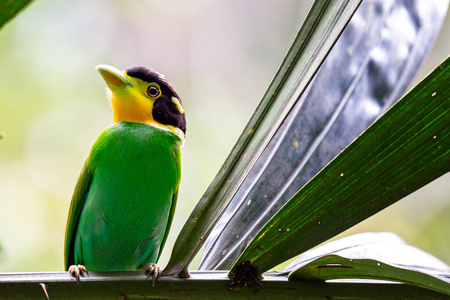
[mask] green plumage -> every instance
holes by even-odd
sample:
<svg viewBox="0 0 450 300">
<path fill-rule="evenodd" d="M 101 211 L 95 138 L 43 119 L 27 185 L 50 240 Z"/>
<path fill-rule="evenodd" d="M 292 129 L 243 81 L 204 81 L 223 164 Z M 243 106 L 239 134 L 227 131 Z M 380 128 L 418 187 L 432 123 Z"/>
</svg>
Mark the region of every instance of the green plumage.
<svg viewBox="0 0 450 300">
<path fill-rule="evenodd" d="M 73 264 L 82 264 L 90 271 L 138 270 L 148 263 L 156 263 L 160 255 L 168 234 L 174 213 L 180 179 L 180 138 L 171 132 L 141 123 L 119 122 L 113 124 L 103 132 L 93 146 L 79 177 L 71 203 L 66 231 L 65 252 L 65 263 L 66 269 Z"/>
</svg>

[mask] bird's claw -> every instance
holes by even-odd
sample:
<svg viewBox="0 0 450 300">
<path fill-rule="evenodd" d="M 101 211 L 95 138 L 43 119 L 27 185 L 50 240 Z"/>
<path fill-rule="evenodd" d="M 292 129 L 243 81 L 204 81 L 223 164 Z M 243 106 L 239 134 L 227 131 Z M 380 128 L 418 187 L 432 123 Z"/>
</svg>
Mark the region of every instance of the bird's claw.
<svg viewBox="0 0 450 300">
<path fill-rule="evenodd" d="M 79 284 L 80 276 L 82 276 L 84 271 L 89 278 L 89 274 L 87 270 L 84 265 L 71 265 L 68 270 L 69 274 L 70 272 L 69 277 L 75 277 L 77 281 L 77 284 Z"/>
<path fill-rule="evenodd" d="M 157 279 L 159 282 L 161 275 L 162 271 L 160 267 L 156 264 L 152 263 L 148 263 L 150 264 L 145 265 L 144 270 L 147 275 L 147 277 L 148 279 L 151 275 L 152 277 L 152 286 L 154 287 Z"/>
</svg>

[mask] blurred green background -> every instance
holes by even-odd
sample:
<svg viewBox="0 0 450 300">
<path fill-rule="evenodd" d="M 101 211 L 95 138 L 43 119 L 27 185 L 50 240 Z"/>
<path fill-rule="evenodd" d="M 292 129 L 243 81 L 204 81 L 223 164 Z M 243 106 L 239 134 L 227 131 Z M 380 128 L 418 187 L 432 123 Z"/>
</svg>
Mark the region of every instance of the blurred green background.
<svg viewBox="0 0 450 300">
<path fill-rule="evenodd" d="M 23 12 L 0 31 L 0 130 L 5 136 L 0 142 L 0 250 L 0 272 L 45 271 L 63 270 L 63 248 L 66 220 L 71 196 L 80 170 L 97 136 L 111 123 L 112 113 L 104 91 L 105 83 L 94 68 L 98 64 L 110 64 L 120 69 L 145 65 L 165 74 L 183 100 L 188 122 L 187 138 L 183 154 L 183 174 L 175 220 L 159 265 L 165 266 L 177 235 L 191 211 L 215 175 L 265 91 L 289 47 L 312 1 L 284 0 L 281 5 L 278 0 L 218 1 L 164 1 L 86 0 L 74 1 L 36 0 Z M 341 235 L 367 231 L 393 231 L 411 243 L 450 263 L 450 175 L 448 174 Z M 450 21 L 448 16 L 434 47 L 415 79 L 415 84 L 449 55 Z M 196 261 L 190 267 L 196 269 Z"/>
</svg>

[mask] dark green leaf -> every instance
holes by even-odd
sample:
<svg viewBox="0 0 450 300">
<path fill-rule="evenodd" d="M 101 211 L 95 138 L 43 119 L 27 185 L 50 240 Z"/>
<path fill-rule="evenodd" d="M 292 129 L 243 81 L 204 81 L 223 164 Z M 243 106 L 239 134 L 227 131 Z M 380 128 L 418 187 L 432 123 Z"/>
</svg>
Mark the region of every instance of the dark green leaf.
<svg viewBox="0 0 450 300">
<path fill-rule="evenodd" d="M 230 269 L 247 245 L 276 212 L 305 184 L 402 96 L 427 53 L 431 48 L 445 17 L 447 2 L 438 0 L 427 0 L 425 6 L 423 0 L 397 1 L 373 0 L 362 3 L 321 67 L 311 84 L 289 114 L 285 121 L 262 154 L 232 199 L 229 206 L 215 226 L 205 243 L 199 267 L 201 269 Z"/>
<path fill-rule="evenodd" d="M 296 255 L 313 247 L 365 219 L 449 171 L 450 170 L 450 59 L 447 59 L 367 130 L 308 183 L 264 226 L 239 259 L 232 270 L 239 264 L 249 261 L 261 273 Z"/>
<path fill-rule="evenodd" d="M 325 244 L 304 253 L 282 271 L 282 274 L 289 273 L 289 280 L 296 280 L 365 279 L 386 280 L 400 282 L 449 294 L 450 288 L 450 280 L 442 274 L 450 275 L 450 267 L 432 255 L 409 244 L 393 233 L 385 232 L 363 233 L 350 236 Z"/>
<path fill-rule="evenodd" d="M 326 255 L 311 262 L 300 269 L 290 274 L 289 280 L 313 280 L 350 279 L 371 279 L 395 281 L 429 289 L 431 290 L 450 295 L 450 279 L 443 276 L 428 274 L 396 265 L 386 264 L 381 261 L 369 259 L 351 259 L 335 255 Z"/>
<path fill-rule="evenodd" d="M 34 0 L 3 0 L 1 1 L 0 2 L 0 28 L 3 26 L 15 16 L 31 2 Z"/>
<path fill-rule="evenodd" d="M 443 262 L 432 255 L 420 249 L 409 244 L 395 234 L 390 232 L 367 232 L 353 235 L 330 242 L 324 244 L 302 254 L 293 262 L 277 274 L 286 274 L 294 272 L 315 260 L 323 256 L 332 254 L 351 259 L 371 259 L 381 261 L 384 263 L 399 265 L 421 271 L 436 274 L 450 274 L 450 267 Z"/>
<path fill-rule="evenodd" d="M 264 149 L 276 132 L 311 80 L 335 42 L 362 0 L 329 1 L 321 0 L 315 2 L 283 62 L 255 112 L 240 137 L 226 161 L 213 181 L 188 219 L 177 239 L 168 265 L 164 273 L 169 275 L 188 276 L 188 266 L 203 244 L 213 227 L 227 207 L 231 199 Z"/>
</svg>

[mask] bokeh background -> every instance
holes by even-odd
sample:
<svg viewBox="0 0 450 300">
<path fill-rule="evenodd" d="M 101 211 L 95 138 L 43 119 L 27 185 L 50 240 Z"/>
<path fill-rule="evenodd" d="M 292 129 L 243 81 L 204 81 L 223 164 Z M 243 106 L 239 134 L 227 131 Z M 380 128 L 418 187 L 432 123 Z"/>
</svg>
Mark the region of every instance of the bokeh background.
<svg viewBox="0 0 450 300">
<path fill-rule="evenodd" d="M 167 1 L 85 0 L 73 1 L 37 0 L 0 31 L 0 131 L 5 135 L 0 144 L 0 272 L 63 271 L 63 242 L 69 203 L 80 170 L 97 136 L 111 123 L 112 113 L 104 92 L 105 83 L 94 68 L 98 64 L 109 64 L 122 69 L 140 65 L 149 66 L 166 75 L 183 100 L 188 122 L 187 138 L 183 154 L 183 174 L 175 220 L 160 262 L 163 267 L 167 263 L 175 238 L 195 205 L 217 172 L 264 93 L 296 34 L 312 1 L 284 0 L 217 0 Z M 393 231 L 411 243 L 433 254 L 450 264 L 450 175 L 447 174 L 406 198 L 340 235 L 369 231 Z M 448 56 L 450 47 L 450 19 L 448 15 L 435 45 L 415 79 L 415 84 Z M 194 261 L 192 269 L 198 264 Z"/>
</svg>

